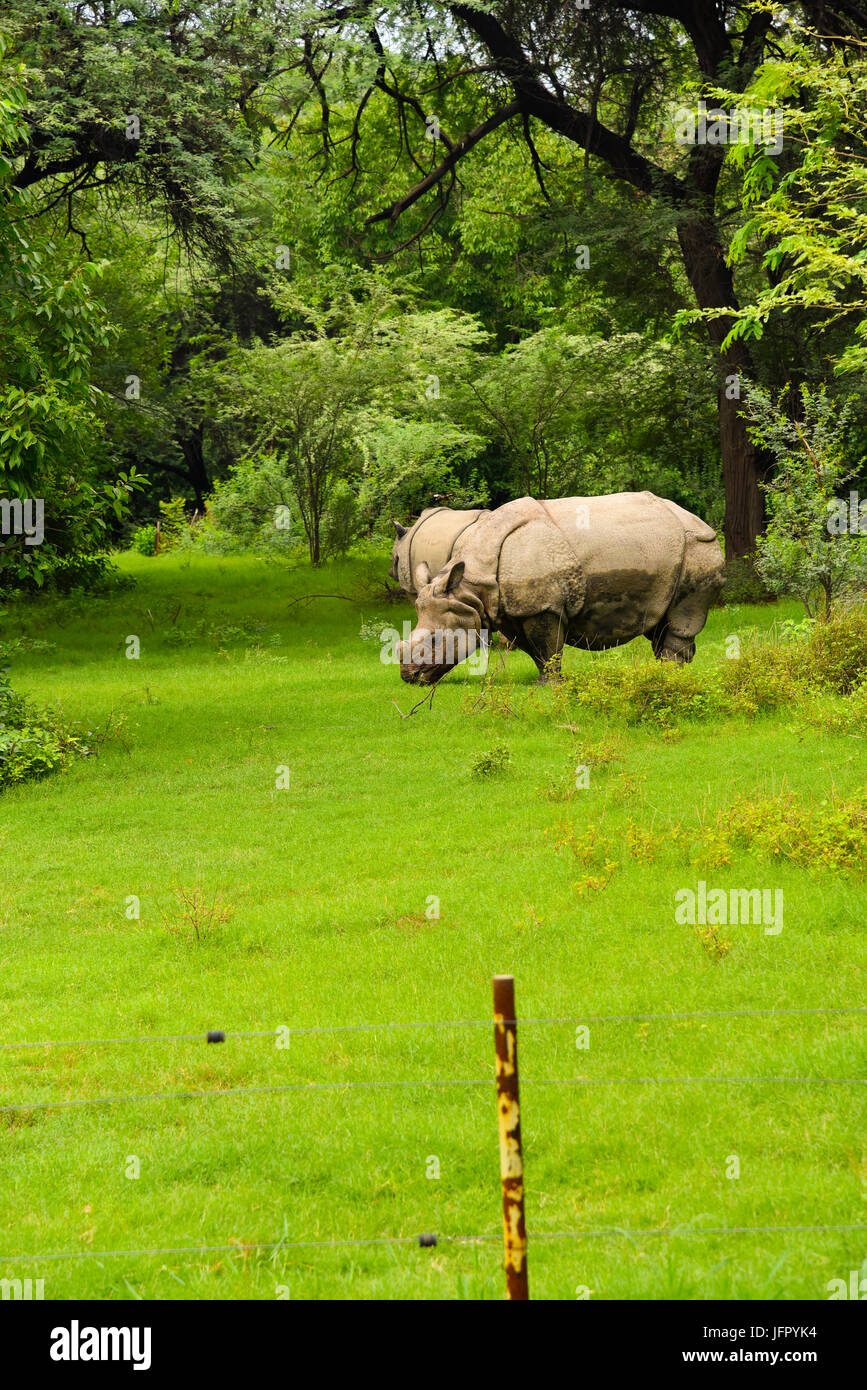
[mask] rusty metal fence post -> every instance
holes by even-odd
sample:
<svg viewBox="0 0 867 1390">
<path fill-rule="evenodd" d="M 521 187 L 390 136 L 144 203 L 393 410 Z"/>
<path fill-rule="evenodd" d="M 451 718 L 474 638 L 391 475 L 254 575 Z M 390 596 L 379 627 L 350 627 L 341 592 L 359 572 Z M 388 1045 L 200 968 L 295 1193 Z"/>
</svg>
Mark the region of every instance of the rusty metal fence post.
<svg viewBox="0 0 867 1390">
<path fill-rule="evenodd" d="M 521 1146 L 517 1032 L 514 991 L 514 976 L 494 976 L 493 981 L 494 1022 L 500 1162 L 503 1210 L 504 1258 L 509 1300 L 529 1300 L 528 1285 L 522 1150 Z"/>
</svg>

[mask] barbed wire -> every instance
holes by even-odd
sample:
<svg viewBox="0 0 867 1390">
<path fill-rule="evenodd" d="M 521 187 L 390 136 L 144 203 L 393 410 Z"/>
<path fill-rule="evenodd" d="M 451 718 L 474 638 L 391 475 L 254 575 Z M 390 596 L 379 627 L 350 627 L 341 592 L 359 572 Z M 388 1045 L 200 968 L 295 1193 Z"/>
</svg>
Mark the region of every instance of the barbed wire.
<svg viewBox="0 0 867 1390">
<path fill-rule="evenodd" d="M 87 1097 L 44 1101 L 20 1102 L 0 1106 L 0 1113 L 28 1112 L 91 1106 L 174 1100 L 220 1099 L 228 1096 L 273 1094 L 297 1091 L 442 1087 L 473 1087 L 494 1085 L 494 1074 L 487 1077 L 468 1079 L 436 1078 L 377 1080 L 347 1080 L 328 1082 L 298 1082 L 259 1086 L 227 1087 L 211 1090 L 143 1093 L 130 1095 Z M 669 1084 L 686 1085 L 721 1084 L 742 1085 L 765 1084 L 823 1085 L 867 1085 L 867 1078 L 839 1077 L 759 1076 L 734 1077 L 720 1076 L 695 1077 L 626 1077 L 521 1078 L 521 1086 L 645 1085 Z"/>
<path fill-rule="evenodd" d="M 150 1044 L 166 1042 L 222 1042 L 231 1039 L 275 1038 L 281 1033 L 300 1036 L 385 1030 L 454 1029 L 493 1026 L 493 1018 L 477 1020 L 385 1021 L 369 1023 L 296 1027 L 286 1024 L 267 1030 L 210 1030 L 188 1033 L 139 1035 L 126 1037 L 0 1042 L 0 1050 Z M 867 1014 L 867 1005 L 805 1008 L 709 1010 L 610 1015 L 588 1014 L 571 1017 L 534 1017 L 502 1021 L 523 1028 L 527 1026 L 574 1026 L 590 1023 L 667 1022 L 694 1019 L 718 1019 L 738 1017 L 849 1016 Z"/>
<path fill-rule="evenodd" d="M 502 1232 L 472 1234 L 449 1234 L 433 1233 L 409 1236 L 358 1238 L 335 1238 L 323 1240 L 257 1242 L 238 1242 L 229 1244 L 148 1248 L 135 1250 L 53 1252 L 45 1254 L 0 1255 L 0 1264 L 89 1259 L 152 1257 L 230 1253 L 243 1256 L 255 1251 L 278 1251 L 294 1249 L 319 1249 L 411 1244 L 429 1248 L 444 1243 L 467 1243 L 502 1240 Z M 528 1242 L 543 1240 L 615 1238 L 632 1240 L 661 1237 L 675 1238 L 790 1233 L 842 1233 L 867 1232 L 867 1224 L 783 1224 L 770 1225 L 697 1227 L 690 1226 L 647 1228 L 609 1227 L 570 1231 L 529 1231 Z"/>
</svg>

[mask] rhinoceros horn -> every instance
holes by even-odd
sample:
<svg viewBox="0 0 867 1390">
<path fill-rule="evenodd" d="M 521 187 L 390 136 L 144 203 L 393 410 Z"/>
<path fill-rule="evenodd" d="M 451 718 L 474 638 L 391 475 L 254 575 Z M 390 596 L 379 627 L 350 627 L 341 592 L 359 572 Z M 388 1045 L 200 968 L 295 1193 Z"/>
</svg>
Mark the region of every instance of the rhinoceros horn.
<svg viewBox="0 0 867 1390">
<path fill-rule="evenodd" d="M 392 524 L 394 525 L 396 533 L 396 539 L 400 541 L 407 532 L 407 529 L 398 522 L 392 518 Z"/>
</svg>

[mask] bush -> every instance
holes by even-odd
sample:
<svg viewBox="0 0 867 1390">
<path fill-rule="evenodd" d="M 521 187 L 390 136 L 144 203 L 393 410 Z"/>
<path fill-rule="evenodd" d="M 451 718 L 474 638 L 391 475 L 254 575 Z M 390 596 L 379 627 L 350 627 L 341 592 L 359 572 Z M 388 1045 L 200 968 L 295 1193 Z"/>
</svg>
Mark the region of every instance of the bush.
<svg viewBox="0 0 867 1390">
<path fill-rule="evenodd" d="M 153 556 L 156 552 L 156 527 L 152 525 L 145 525 L 135 529 L 130 538 L 130 548 L 138 553 L 148 556 Z"/>
<path fill-rule="evenodd" d="M 867 611 L 855 610 L 830 619 L 827 623 L 815 625 L 806 650 L 812 679 L 816 684 L 847 695 L 867 677 Z"/>
<path fill-rule="evenodd" d="M 471 765 L 471 773 L 474 778 L 481 779 L 494 777 L 502 774 L 509 768 L 511 761 L 511 753 L 507 746 L 497 745 L 491 749 L 478 755 Z"/>
<path fill-rule="evenodd" d="M 867 610 L 860 609 L 838 614 L 827 621 L 785 626 L 777 633 L 753 641 L 737 659 L 727 659 L 709 668 L 651 662 L 631 663 L 603 658 L 565 678 L 558 697 L 566 707 L 574 705 L 610 712 L 630 724 L 650 724 L 667 730 L 677 718 L 703 719 L 715 715 L 751 715 L 773 711 L 785 705 L 809 707 L 811 697 L 830 693 L 847 696 L 860 692 L 867 681 Z"/>
<path fill-rule="evenodd" d="M 0 789 L 39 778 L 65 768 L 75 756 L 88 753 L 90 749 L 81 735 L 66 726 L 55 716 L 37 711 L 11 689 L 6 670 L 0 670 Z"/>
<path fill-rule="evenodd" d="M 806 802 L 790 790 L 773 796 L 742 798 L 718 814 L 717 823 L 720 833 L 727 836 L 733 845 L 742 846 L 771 858 L 784 858 L 804 868 L 851 869 L 863 874 L 867 858 L 867 799 L 862 795 L 847 800 L 834 795 L 817 803 Z"/>
<path fill-rule="evenodd" d="M 739 658 L 725 661 L 719 672 L 721 704 L 725 713 L 741 713 L 749 715 L 777 710 L 780 706 L 794 702 L 807 686 L 806 672 L 809 668 L 803 648 L 792 641 L 771 641 L 758 641 L 744 650 Z"/>
<path fill-rule="evenodd" d="M 280 459 L 273 455 L 242 459 L 233 464 L 226 479 L 216 481 L 205 518 L 196 526 L 196 540 L 208 554 L 247 550 L 274 555 L 290 555 L 305 543 L 298 507 Z"/>
<path fill-rule="evenodd" d="M 361 514 L 357 494 L 345 480 L 338 480 L 332 487 L 328 506 L 323 521 L 322 547 L 323 555 L 327 557 L 345 555 L 361 532 Z"/>
<path fill-rule="evenodd" d="M 719 697 L 713 681 L 691 666 L 678 666 L 672 663 L 645 662 L 632 664 L 602 660 L 577 675 L 564 678 L 567 702 L 604 710 L 620 715 L 628 723 L 655 724 L 667 727 L 675 717 L 704 717 L 719 709 Z"/>
</svg>

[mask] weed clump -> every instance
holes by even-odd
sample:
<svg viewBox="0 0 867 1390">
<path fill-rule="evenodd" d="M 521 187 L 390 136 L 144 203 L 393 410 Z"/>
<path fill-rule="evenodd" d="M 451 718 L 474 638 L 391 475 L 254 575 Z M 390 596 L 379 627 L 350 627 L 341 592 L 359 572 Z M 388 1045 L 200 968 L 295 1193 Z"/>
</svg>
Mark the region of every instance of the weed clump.
<svg viewBox="0 0 867 1390">
<path fill-rule="evenodd" d="M 485 779 L 494 777 L 504 774 L 509 768 L 511 764 L 511 751 L 504 745 L 496 745 L 490 749 L 481 753 L 474 759 L 471 765 L 471 775 L 477 779 Z"/>
<path fill-rule="evenodd" d="M 784 707 L 793 707 L 820 723 L 816 703 L 834 696 L 854 697 L 855 708 L 849 720 L 845 709 L 836 711 L 837 724 L 847 731 L 864 728 L 865 688 L 867 684 L 867 609 L 855 609 L 822 622 L 787 623 L 769 637 L 751 638 L 739 656 L 704 667 L 603 660 L 563 678 L 563 705 L 590 708 L 621 718 L 626 724 L 649 726 L 670 737 L 678 721 L 772 713 Z"/>
<path fill-rule="evenodd" d="M 66 769 L 75 757 L 86 755 L 93 751 L 94 737 L 68 724 L 57 714 L 39 709 L 12 690 L 5 670 L 0 667 L 0 789 L 40 778 Z M 4 654 L 0 648 L 0 660 Z"/>
</svg>

